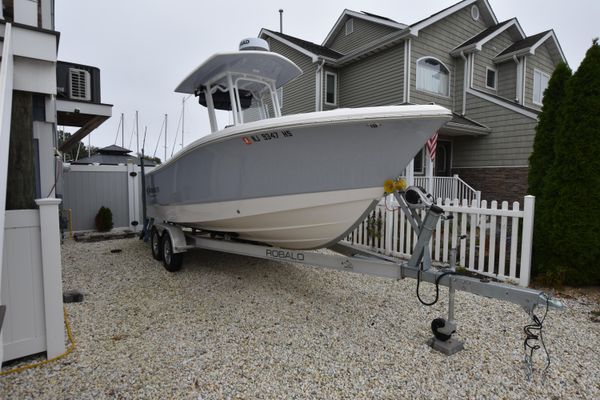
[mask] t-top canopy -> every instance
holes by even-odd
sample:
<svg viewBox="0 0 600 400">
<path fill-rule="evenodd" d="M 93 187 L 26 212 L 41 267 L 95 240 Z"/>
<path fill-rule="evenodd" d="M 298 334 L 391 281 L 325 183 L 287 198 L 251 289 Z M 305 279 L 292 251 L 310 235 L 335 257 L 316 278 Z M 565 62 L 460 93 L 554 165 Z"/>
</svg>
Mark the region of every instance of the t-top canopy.
<svg viewBox="0 0 600 400">
<path fill-rule="evenodd" d="M 186 77 L 175 90 L 174 92 L 195 94 L 197 89 L 205 87 L 208 83 L 212 86 L 216 85 L 227 86 L 226 74 L 230 72 L 233 78 L 246 76 L 257 77 L 273 81 L 277 89 L 302 74 L 302 70 L 290 60 L 278 54 L 264 51 L 240 51 L 242 52 L 222 53 L 213 55 Z M 244 89 L 251 90 L 253 89 L 245 85 Z"/>
</svg>

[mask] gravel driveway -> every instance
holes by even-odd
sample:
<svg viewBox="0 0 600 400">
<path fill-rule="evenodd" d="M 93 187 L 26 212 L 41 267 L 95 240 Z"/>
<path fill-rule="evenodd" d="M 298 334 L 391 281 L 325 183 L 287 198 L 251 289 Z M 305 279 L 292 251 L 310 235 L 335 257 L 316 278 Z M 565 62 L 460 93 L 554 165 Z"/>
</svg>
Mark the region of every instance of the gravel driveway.
<svg viewBox="0 0 600 400">
<path fill-rule="evenodd" d="M 546 358 L 537 352 L 532 382 L 525 380 L 523 365 L 523 326 L 530 320 L 518 306 L 459 292 L 457 298 L 458 337 L 465 342 L 465 350 L 448 358 L 434 351 L 424 343 L 431 335 L 429 325 L 433 318 L 446 315 L 446 291 L 441 291 L 441 301 L 433 307 L 422 306 L 415 297 L 415 280 L 397 281 L 205 251 L 187 253 L 182 271 L 174 274 L 164 270 L 160 263 L 153 260 L 148 247 L 134 238 L 93 243 L 66 242 L 62 247 L 64 289 L 81 289 L 86 295 L 84 303 L 67 305 L 77 344 L 75 352 L 58 362 L 0 378 L 0 398 L 96 399 L 107 398 L 191 398 L 195 399 L 366 398 L 412 398 L 441 399 L 470 398 L 547 399 L 600 398 L 600 323 L 591 322 L 592 312 L 600 310 L 597 300 L 585 295 L 564 299 L 567 311 L 549 311 L 544 330 L 552 361 L 546 380 L 541 379 Z M 422 285 L 423 297 L 432 298 L 432 285 Z M 110 249 L 122 249 L 121 253 L 111 253 Z"/>
</svg>

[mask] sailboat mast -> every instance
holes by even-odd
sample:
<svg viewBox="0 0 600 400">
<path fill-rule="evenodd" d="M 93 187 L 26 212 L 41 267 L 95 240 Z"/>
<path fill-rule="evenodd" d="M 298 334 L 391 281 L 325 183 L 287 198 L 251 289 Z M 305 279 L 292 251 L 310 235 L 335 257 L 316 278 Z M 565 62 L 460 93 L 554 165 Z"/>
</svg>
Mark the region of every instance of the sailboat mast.
<svg viewBox="0 0 600 400">
<path fill-rule="evenodd" d="M 164 161 L 168 160 L 167 159 L 167 128 L 168 116 L 169 115 L 165 114 L 165 134 L 164 141 L 165 139 L 164 150 Z"/>
<path fill-rule="evenodd" d="M 137 146 L 137 150 L 138 156 L 140 152 L 139 139 L 139 134 L 138 117 L 138 111 L 136 110 L 135 118 L 136 128 L 135 126 L 136 132 Z"/>
<path fill-rule="evenodd" d="M 123 144 L 120 146 L 124 148 L 124 113 L 121 113 L 121 130 L 122 138 L 121 143 Z"/>
<path fill-rule="evenodd" d="M 185 95 L 182 99 L 182 130 L 181 147 L 183 150 L 184 143 L 185 117 Z"/>
</svg>

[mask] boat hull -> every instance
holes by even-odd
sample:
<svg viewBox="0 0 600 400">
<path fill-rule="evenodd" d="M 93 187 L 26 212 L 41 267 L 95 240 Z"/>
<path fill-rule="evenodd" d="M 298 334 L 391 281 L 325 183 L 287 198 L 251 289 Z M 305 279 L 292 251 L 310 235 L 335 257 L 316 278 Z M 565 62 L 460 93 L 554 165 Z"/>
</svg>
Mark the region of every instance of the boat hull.
<svg viewBox="0 0 600 400">
<path fill-rule="evenodd" d="M 398 176 L 431 135 L 449 118 L 449 111 L 437 106 L 397 106 L 315 113 L 251 123 L 212 135 L 191 145 L 167 163 L 149 174 L 146 187 L 148 215 L 156 219 L 193 226 L 206 230 L 233 233 L 244 239 L 268 243 L 280 247 L 296 249 L 319 248 L 337 242 L 357 224 L 382 196 L 384 180 Z"/>
</svg>

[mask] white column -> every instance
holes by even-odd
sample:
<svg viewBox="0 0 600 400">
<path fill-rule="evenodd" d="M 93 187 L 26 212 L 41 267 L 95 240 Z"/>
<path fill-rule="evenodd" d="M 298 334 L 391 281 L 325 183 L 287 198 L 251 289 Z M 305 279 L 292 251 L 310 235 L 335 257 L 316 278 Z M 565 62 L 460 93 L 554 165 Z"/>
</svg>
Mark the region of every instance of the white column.
<svg viewBox="0 0 600 400">
<path fill-rule="evenodd" d="M 434 194 L 433 191 L 434 187 L 433 183 L 434 175 L 433 177 L 434 166 L 434 162 L 431 158 L 431 154 L 429 153 L 429 149 L 425 152 L 427 153 L 425 163 L 427 182 L 427 187 L 425 188 L 427 192 L 435 196 L 434 197 L 438 194 Z"/>
<path fill-rule="evenodd" d="M 62 200 L 54 198 L 35 199 L 39 207 L 40 219 L 41 246 L 45 317 L 47 358 L 53 358 L 65 352 L 64 320 L 62 290 L 60 237 L 58 206 Z"/>
<path fill-rule="evenodd" d="M 407 186 L 413 186 L 414 184 L 414 159 L 410 161 L 406 168 L 406 178 Z"/>
</svg>

